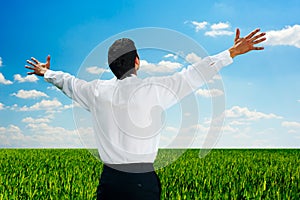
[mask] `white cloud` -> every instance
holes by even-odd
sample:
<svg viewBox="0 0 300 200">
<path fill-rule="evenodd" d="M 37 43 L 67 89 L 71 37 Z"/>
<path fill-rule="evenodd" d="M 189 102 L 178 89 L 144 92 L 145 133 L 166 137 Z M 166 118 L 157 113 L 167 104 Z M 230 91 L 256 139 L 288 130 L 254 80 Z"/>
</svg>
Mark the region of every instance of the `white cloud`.
<svg viewBox="0 0 300 200">
<path fill-rule="evenodd" d="M 76 102 L 72 102 L 74 103 L 68 105 L 64 105 L 63 108 L 64 110 L 73 108 L 78 107 L 79 108 L 83 108 L 80 106 L 81 105 Z"/>
<path fill-rule="evenodd" d="M 270 147 L 275 148 L 286 146 L 286 147 L 299 146 L 297 142 L 300 137 L 298 133 L 300 133 L 300 122 L 283 122 L 282 125 L 288 128 L 285 133 L 292 133 L 290 134 L 281 134 L 282 130 L 275 127 L 273 128 L 267 128 L 271 125 L 279 125 L 282 121 L 276 119 L 282 119 L 282 117 L 272 114 L 260 112 L 246 108 L 235 106 L 227 110 L 235 112 L 229 118 L 228 115 L 223 125 L 223 123 L 214 127 L 210 120 L 205 120 L 201 123 L 190 126 L 181 130 L 184 134 L 181 136 L 176 138 L 176 129 L 172 127 L 168 127 L 168 131 L 163 134 L 164 138 L 164 147 L 169 147 L 169 144 L 175 144 L 171 147 L 179 148 L 188 147 L 203 148 L 206 147 L 210 148 L 214 147 L 221 148 L 266 148 Z M 270 120 L 270 123 L 266 121 L 266 126 L 262 125 L 266 120 Z M 193 141 L 193 146 L 188 146 L 188 145 Z M 285 139 L 281 141 L 281 137 Z M 176 139 L 176 143 L 172 142 Z M 277 124 L 274 124 L 275 120 Z"/>
<path fill-rule="evenodd" d="M 235 33 L 232 31 L 228 30 L 230 27 L 230 23 L 228 22 L 221 22 L 211 25 L 211 30 L 206 32 L 205 33 L 206 36 L 209 36 L 214 37 L 227 35 L 228 36 L 232 35 Z"/>
<path fill-rule="evenodd" d="M 300 48 L 300 25 L 297 24 L 293 26 L 287 26 L 284 28 L 280 30 L 275 30 L 267 31 L 266 34 L 267 39 L 265 43 L 267 45 L 273 46 L 280 45 L 284 45 L 293 46 L 299 48 Z"/>
<path fill-rule="evenodd" d="M 165 55 L 165 56 L 162 57 L 164 58 L 171 58 L 175 60 L 177 60 L 180 54 L 182 54 L 182 52 L 179 52 L 175 54 L 170 53 Z"/>
<path fill-rule="evenodd" d="M 22 89 L 20 90 L 16 93 L 10 94 L 19 98 L 26 99 L 44 97 L 48 97 L 48 95 L 40 91 L 34 90 L 24 90 Z"/>
<path fill-rule="evenodd" d="M 187 54 L 185 58 L 187 62 L 188 62 L 192 64 L 196 63 L 200 61 L 201 61 L 201 57 L 200 57 L 196 54 L 193 52 L 188 54 Z"/>
<path fill-rule="evenodd" d="M 158 63 L 159 64 L 149 63 L 145 60 L 141 60 L 140 63 L 140 70 L 145 71 L 151 73 L 172 73 L 176 71 L 176 70 L 181 68 L 182 66 L 182 64 L 177 62 L 165 61 L 163 60 Z"/>
<path fill-rule="evenodd" d="M 35 119 L 31 117 L 27 117 L 23 119 L 22 118 L 22 122 L 27 123 L 34 123 L 32 124 L 39 123 L 49 123 L 50 121 L 50 119 L 48 118 L 37 118 Z"/>
<path fill-rule="evenodd" d="M 300 122 L 295 122 L 287 121 L 283 121 L 281 125 L 284 127 L 291 128 L 300 128 Z"/>
<path fill-rule="evenodd" d="M 52 100 L 46 100 L 44 99 L 39 102 L 38 102 L 31 106 L 28 106 L 26 105 L 22 107 L 20 107 L 16 104 L 13 105 L 9 107 L 5 107 L 8 108 L 10 108 L 10 110 L 17 111 L 39 111 L 41 110 L 46 111 L 47 114 L 49 114 L 47 118 L 51 119 L 50 118 L 50 116 L 54 113 L 62 112 L 64 110 L 70 109 L 75 107 L 79 107 L 81 106 L 77 103 L 76 102 L 71 104 L 65 105 L 64 105 L 59 101 L 55 98 Z"/>
<path fill-rule="evenodd" d="M 12 84 L 12 81 L 8 80 L 7 81 L 2 73 L 0 73 L 0 84 L 3 84 L 7 85 Z"/>
<path fill-rule="evenodd" d="M 20 133 L 21 131 L 19 127 L 14 125 L 10 125 L 6 128 L 4 127 L 0 127 L 0 133 L 6 132 L 13 133 Z"/>
<path fill-rule="evenodd" d="M 224 94 L 222 90 L 217 89 L 213 88 L 215 89 L 199 89 L 196 91 L 196 95 L 197 94 L 203 97 L 210 98 L 208 97 L 213 97 L 220 96 Z"/>
<path fill-rule="evenodd" d="M 289 133 L 293 134 L 298 133 L 300 133 L 300 122 L 290 121 L 284 121 L 281 123 L 282 127 L 288 128 L 289 129 L 288 132 Z"/>
<path fill-rule="evenodd" d="M 86 71 L 91 74 L 98 74 L 96 75 L 101 74 L 105 72 L 111 72 L 109 71 L 111 70 L 102 68 L 95 66 L 90 67 L 86 68 Z"/>
<path fill-rule="evenodd" d="M 29 107 L 25 106 L 24 106 L 20 108 L 20 111 L 34 111 L 39 110 L 54 111 L 58 109 L 62 106 L 62 103 L 56 99 L 52 99 L 54 100 L 42 100 L 42 101 L 35 104 Z"/>
<path fill-rule="evenodd" d="M 195 31 L 197 32 L 201 30 L 205 29 L 208 24 L 209 23 L 205 21 L 201 22 L 193 21 L 191 22 L 193 26 L 194 24 Z"/>
<path fill-rule="evenodd" d="M 274 114 L 273 113 L 267 114 L 260 112 L 254 110 L 254 111 L 249 110 L 247 107 L 245 107 L 233 106 L 233 107 L 225 111 L 227 119 L 228 118 L 242 118 L 245 120 L 254 121 L 260 119 L 282 119 L 282 117 Z"/>
<path fill-rule="evenodd" d="M 3 64 L 2 59 L 0 56 L 0 68 Z"/>
<path fill-rule="evenodd" d="M 25 77 L 23 77 L 19 74 L 15 74 L 14 76 L 14 80 L 20 82 L 18 83 L 29 82 L 37 82 L 35 81 L 40 80 L 34 75 L 28 75 Z"/>
<path fill-rule="evenodd" d="M 4 110 L 4 104 L 0 102 L 0 110 Z"/>
<path fill-rule="evenodd" d="M 211 25 L 211 29 L 214 30 L 226 29 L 230 28 L 230 26 L 229 22 L 224 22 L 226 23 L 222 22 L 219 22 L 219 23 Z"/>
<path fill-rule="evenodd" d="M 300 103 L 300 100 L 298 100 L 296 101 Z"/>
<path fill-rule="evenodd" d="M 18 105 L 16 104 L 11 105 L 13 106 L 9 106 L 9 109 L 14 111 L 18 110 Z"/>
<path fill-rule="evenodd" d="M 171 53 L 168 54 L 163 57 L 166 58 L 173 58 L 177 55 L 175 55 Z"/>
<path fill-rule="evenodd" d="M 69 130 L 62 127 L 57 127 L 49 125 L 45 123 L 31 123 L 26 126 L 26 127 L 33 134 L 31 137 L 34 141 L 38 141 L 38 145 L 44 147 L 82 147 L 82 145 L 79 137 L 76 130 Z"/>
<path fill-rule="evenodd" d="M 0 127 L 0 147 L 10 147 L 22 144 L 22 142 L 20 142 L 24 139 L 24 135 L 23 135 L 21 130 L 18 126 L 11 124 L 7 127 Z"/>
<path fill-rule="evenodd" d="M 229 36 L 234 34 L 234 32 L 230 30 L 231 26 L 229 22 L 218 22 L 220 23 L 215 23 L 210 26 L 210 30 L 206 31 L 204 34 L 204 35 L 212 37 L 223 36 Z M 197 32 L 199 32 L 201 30 L 206 29 L 206 27 L 209 23 L 205 21 L 201 22 L 192 21 L 191 23 L 194 25 L 196 33 Z"/>
<path fill-rule="evenodd" d="M 189 127 L 182 129 L 187 133 L 188 133 L 192 131 L 196 131 L 200 134 L 206 134 L 209 130 L 213 132 L 214 133 L 218 133 L 222 131 L 227 132 L 237 132 L 238 129 L 231 126 L 230 125 L 216 124 L 215 125 L 211 124 L 211 121 L 207 122 L 202 123 L 205 125 L 200 124 L 196 124 Z"/>
<path fill-rule="evenodd" d="M 196 124 L 183 128 L 182 126 L 180 130 L 181 134 L 182 135 L 177 135 L 175 134 L 179 132 L 173 127 L 169 128 L 169 129 L 168 133 L 161 134 L 164 136 L 164 141 L 159 144 L 164 144 L 162 146 L 170 148 L 171 147 L 169 144 L 173 143 L 172 144 L 172 148 L 185 148 L 194 147 L 198 148 L 205 147 L 213 147 L 219 139 L 223 132 L 230 133 L 230 134 L 239 132 L 239 129 L 226 125 L 222 126 L 222 124 L 214 126 L 210 124 Z M 164 145 L 166 144 L 170 146 Z"/>
<path fill-rule="evenodd" d="M 234 34 L 234 33 L 233 31 L 225 30 L 213 30 L 205 32 L 205 35 L 208 36 L 214 37 L 221 36 L 229 36 Z"/>
<path fill-rule="evenodd" d="M 31 121 L 34 123 L 29 123 L 26 127 L 26 134 L 23 134 L 23 131 L 17 126 L 11 124 L 7 127 L 0 127 L 0 147 L 11 147 L 15 148 L 22 147 L 37 148 L 35 147 L 42 148 L 53 148 L 57 147 L 70 148 L 74 147 L 79 148 L 83 147 L 79 137 L 77 131 L 80 131 L 86 133 L 84 136 L 91 135 L 92 129 L 90 128 L 85 128 L 84 131 L 81 127 L 77 130 L 69 130 L 62 127 L 57 127 L 49 125 L 40 121 L 39 123 L 36 119 L 25 118 L 27 122 Z"/>
</svg>

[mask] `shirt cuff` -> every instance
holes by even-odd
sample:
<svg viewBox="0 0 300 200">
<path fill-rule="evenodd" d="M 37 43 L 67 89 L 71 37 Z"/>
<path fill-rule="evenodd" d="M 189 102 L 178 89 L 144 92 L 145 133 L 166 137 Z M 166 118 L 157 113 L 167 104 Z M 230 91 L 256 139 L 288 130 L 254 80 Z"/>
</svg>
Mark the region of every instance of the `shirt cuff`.
<svg viewBox="0 0 300 200">
<path fill-rule="evenodd" d="M 44 76 L 44 80 L 48 82 L 51 82 L 51 80 L 54 76 L 55 75 L 55 71 L 53 71 L 49 69 L 45 72 Z"/>
<path fill-rule="evenodd" d="M 226 66 L 232 63 L 233 61 L 232 56 L 231 58 L 229 50 L 226 50 L 216 55 L 216 58 L 220 59 L 222 63 L 223 66 Z"/>
</svg>

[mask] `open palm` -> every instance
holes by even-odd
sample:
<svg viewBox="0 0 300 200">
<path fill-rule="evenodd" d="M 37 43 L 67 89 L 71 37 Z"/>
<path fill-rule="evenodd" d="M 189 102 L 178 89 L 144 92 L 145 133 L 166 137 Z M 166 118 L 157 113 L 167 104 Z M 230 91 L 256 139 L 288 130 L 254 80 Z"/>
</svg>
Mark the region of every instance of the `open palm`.
<svg viewBox="0 0 300 200">
<path fill-rule="evenodd" d="M 30 75 L 33 74 L 40 76 L 44 76 L 44 75 L 46 72 L 50 67 L 50 55 L 48 55 L 46 59 L 46 63 L 42 63 L 38 61 L 38 60 L 33 57 L 30 59 L 33 61 L 27 60 L 28 65 L 29 63 L 30 65 L 31 66 L 26 65 L 25 68 L 32 70 L 34 71 L 26 73 Z"/>
<path fill-rule="evenodd" d="M 267 39 L 265 38 L 266 33 L 259 33 L 260 29 L 256 29 L 246 36 L 244 37 L 240 37 L 240 31 L 241 30 L 237 29 L 233 47 L 229 49 L 230 53 L 231 53 L 231 57 L 235 57 L 235 56 L 243 54 L 253 50 L 262 50 L 265 48 L 263 47 L 259 47 L 253 45 L 259 44 Z"/>
</svg>

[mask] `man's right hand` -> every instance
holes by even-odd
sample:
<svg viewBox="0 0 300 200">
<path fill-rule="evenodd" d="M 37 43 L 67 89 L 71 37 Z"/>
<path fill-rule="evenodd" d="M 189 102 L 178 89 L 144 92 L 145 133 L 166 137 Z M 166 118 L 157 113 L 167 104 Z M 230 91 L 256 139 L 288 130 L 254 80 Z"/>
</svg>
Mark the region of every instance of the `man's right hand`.
<svg viewBox="0 0 300 200">
<path fill-rule="evenodd" d="M 26 68 L 34 71 L 32 72 L 28 72 L 27 74 L 29 75 L 34 74 L 40 76 L 44 76 L 44 75 L 46 72 L 50 67 L 50 55 L 48 55 L 46 61 L 46 63 L 42 63 L 38 61 L 38 60 L 33 57 L 31 57 L 31 60 L 33 61 L 27 60 L 26 62 L 32 66 L 25 65 L 25 69 Z"/>
</svg>

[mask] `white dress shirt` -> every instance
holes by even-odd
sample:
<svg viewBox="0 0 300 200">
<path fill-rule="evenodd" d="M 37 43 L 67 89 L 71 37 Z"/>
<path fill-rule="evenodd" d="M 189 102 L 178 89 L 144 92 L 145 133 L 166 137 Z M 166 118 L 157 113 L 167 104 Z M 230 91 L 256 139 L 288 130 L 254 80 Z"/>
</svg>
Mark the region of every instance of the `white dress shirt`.
<svg viewBox="0 0 300 200">
<path fill-rule="evenodd" d="M 91 113 L 93 121 L 93 127 L 95 134 L 97 146 L 101 160 L 105 163 L 112 164 L 139 163 L 149 162 L 153 163 L 157 154 L 162 122 L 161 115 L 162 111 L 177 103 L 178 101 L 209 81 L 221 68 L 232 63 L 228 49 L 214 56 L 209 56 L 173 75 L 160 77 L 152 77 L 141 79 L 133 74 L 131 76 L 121 80 L 115 78 L 108 80 L 96 80 L 89 82 L 76 78 L 67 73 L 57 71 L 47 70 L 44 76 L 45 80 L 53 84 Z"/>
</svg>

